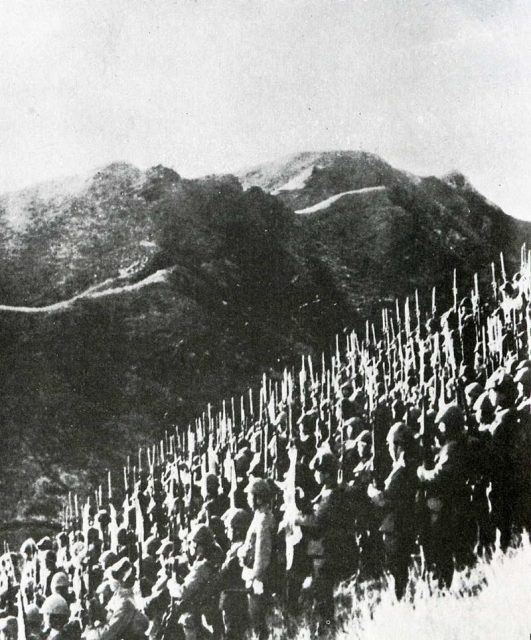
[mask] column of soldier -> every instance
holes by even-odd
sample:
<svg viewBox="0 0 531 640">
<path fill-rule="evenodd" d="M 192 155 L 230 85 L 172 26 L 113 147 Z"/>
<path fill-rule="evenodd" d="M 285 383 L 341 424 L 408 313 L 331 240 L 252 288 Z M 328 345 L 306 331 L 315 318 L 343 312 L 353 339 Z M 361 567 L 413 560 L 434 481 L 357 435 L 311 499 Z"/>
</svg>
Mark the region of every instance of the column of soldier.
<svg viewBox="0 0 531 640">
<path fill-rule="evenodd" d="M 417 295 L 402 308 L 382 311 L 381 332 L 367 323 L 365 335 L 349 334 L 342 352 L 337 337 L 334 354 L 315 368 L 310 357 L 303 358 L 299 373 L 285 370 L 278 380 L 263 378 L 259 392 L 225 403 L 216 415 L 210 408 L 186 430 L 178 429 L 124 468 L 123 489 L 101 488 L 80 507 L 78 496 L 68 496 L 63 529 L 55 538 L 27 539 L 17 554 L 6 550 L 0 561 L 0 637 L 115 639 L 227 638 L 268 637 L 270 612 L 276 606 L 288 621 L 306 614 L 318 635 L 332 633 L 335 627 L 334 590 L 342 580 L 377 580 L 385 573 L 391 576 L 397 598 L 407 596 L 408 571 L 415 560 L 440 588 L 449 587 L 455 570 L 473 563 L 479 553 L 489 554 L 496 543 L 506 550 L 531 528 L 531 432 L 530 409 L 531 256 L 523 247 L 519 272 L 508 281 L 501 255 L 501 282 L 492 264 L 492 293 L 488 302 L 480 299 L 477 276 L 469 294 L 460 300 L 454 271 L 453 305 L 442 314 L 437 311 L 434 289 L 431 313 L 422 316 Z"/>
</svg>

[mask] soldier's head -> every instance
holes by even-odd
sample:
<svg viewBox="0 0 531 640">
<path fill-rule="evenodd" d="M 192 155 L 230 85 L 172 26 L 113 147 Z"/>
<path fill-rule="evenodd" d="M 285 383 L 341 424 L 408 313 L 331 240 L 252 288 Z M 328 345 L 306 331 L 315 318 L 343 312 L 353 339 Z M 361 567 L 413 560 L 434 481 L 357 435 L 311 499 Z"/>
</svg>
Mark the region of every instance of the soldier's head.
<svg viewBox="0 0 531 640">
<path fill-rule="evenodd" d="M 517 385 L 517 389 L 520 396 L 529 397 L 531 394 L 531 366 L 523 367 L 518 369 L 515 375 L 514 380 Z"/>
<path fill-rule="evenodd" d="M 248 472 L 252 458 L 252 454 L 248 448 L 244 448 L 235 456 L 234 460 L 236 472 L 237 476 L 244 476 Z"/>
<path fill-rule="evenodd" d="M 392 403 L 391 407 L 393 420 L 400 421 L 404 419 L 406 411 L 406 407 L 404 403 L 401 398 L 396 398 Z"/>
<path fill-rule="evenodd" d="M 509 408 L 513 406 L 517 398 L 517 388 L 513 378 L 502 370 L 498 370 L 488 379 L 486 387 L 489 392 L 489 397 L 494 407 L 499 407 L 503 409 Z"/>
<path fill-rule="evenodd" d="M 217 476 L 212 473 L 207 474 L 205 479 L 206 491 L 208 497 L 214 497 L 218 495 L 219 487 L 219 480 Z"/>
<path fill-rule="evenodd" d="M 202 636 L 201 631 L 198 624 L 196 616 L 190 612 L 185 612 L 180 618 L 180 623 L 183 633 L 185 640 L 198 640 Z"/>
<path fill-rule="evenodd" d="M 414 436 L 412 430 L 406 423 L 400 421 L 393 424 L 387 435 L 387 441 L 389 453 L 393 461 L 395 462 L 399 459 L 401 455 L 408 456 L 411 452 L 414 441 Z"/>
<path fill-rule="evenodd" d="M 345 434 L 347 439 L 354 439 L 358 437 L 362 432 L 365 428 L 365 424 L 363 420 L 358 416 L 354 416 L 347 421 L 346 424 Z"/>
<path fill-rule="evenodd" d="M 56 593 L 63 597 L 66 600 L 68 596 L 69 588 L 69 580 L 67 576 L 64 572 L 57 572 L 52 578 L 51 585 L 51 589 L 52 593 Z"/>
<path fill-rule="evenodd" d="M 444 406 L 438 413 L 435 419 L 438 433 L 438 439 L 444 442 L 454 440 L 463 434 L 464 430 L 464 416 L 462 410 L 455 404 L 449 404 L 451 405 Z"/>
<path fill-rule="evenodd" d="M 95 527 L 89 527 L 88 531 L 87 532 L 87 541 L 88 545 L 95 545 L 99 543 L 100 541 L 100 534 L 99 530 Z"/>
<path fill-rule="evenodd" d="M 41 629 L 42 621 L 42 616 L 38 606 L 32 602 L 27 608 L 25 612 L 26 616 L 26 623 L 27 629 L 31 632 L 35 633 L 39 633 Z"/>
<path fill-rule="evenodd" d="M 338 461 L 335 455 L 331 452 L 327 450 L 322 451 L 319 450 L 309 466 L 313 469 L 317 483 L 323 486 L 328 486 L 335 485 L 337 481 Z"/>
<path fill-rule="evenodd" d="M 315 428 L 316 421 L 318 418 L 318 414 L 316 410 L 312 410 L 302 415 L 299 421 L 299 433 L 302 438 L 310 435 L 314 432 Z"/>
<path fill-rule="evenodd" d="M 65 626 L 69 619 L 70 611 L 66 600 L 58 594 L 51 594 L 44 602 L 41 609 L 44 619 L 44 625 L 45 629 L 61 630 Z"/>
<path fill-rule="evenodd" d="M 363 430 L 358 437 L 356 441 L 356 449 L 359 457 L 363 462 L 369 459 L 371 455 L 371 434 L 369 430 Z"/>
<path fill-rule="evenodd" d="M 128 532 L 126 528 L 122 527 L 118 530 L 117 537 L 118 545 L 121 546 L 126 546 L 128 542 Z"/>
<path fill-rule="evenodd" d="M 441 327 L 439 319 L 435 317 L 429 319 L 426 325 L 429 334 L 433 335 L 440 331 Z"/>
<path fill-rule="evenodd" d="M 107 570 L 110 567 L 115 563 L 118 559 L 116 555 L 113 551 L 107 550 L 102 553 L 99 559 L 99 564 L 103 571 Z"/>
<path fill-rule="evenodd" d="M 96 597 L 99 602 L 102 606 L 106 606 L 110 600 L 113 594 L 113 589 L 111 583 L 108 579 L 104 579 L 96 589 Z"/>
<path fill-rule="evenodd" d="M 157 553 L 158 553 L 159 560 L 161 564 L 171 559 L 175 551 L 175 545 L 173 541 L 169 540 L 164 540 L 161 545 Z"/>
<path fill-rule="evenodd" d="M 249 506 L 254 510 L 270 505 L 272 497 L 271 487 L 269 483 L 266 479 L 258 478 L 252 478 L 245 490 L 247 494 Z"/>
<path fill-rule="evenodd" d="M 24 559 L 31 560 L 37 552 L 37 547 L 35 542 L 33 538 L 27 538 L 23 543 L 20 548 L 20 552 Z"/>
<path fill-rule="evenodd" d="M 236 509 L 231 512 L 229 517 L 226 519 L 227 535 L 231 542 L 238 542 L 244 540 L 251 522 L 251 516 L 249 512 L 242 509 Z"/>
<path fill-rule="evenodd" d="M 210 551 L 214 546 L 215 542 L 214 535 L 211 529 L 207 525 L 202 524 L 196 525 L 190 534 L 188 542 L 188 550 L 191 557 L 199 559 L 207 557 Z"/>
<path fill-rule="evenodd" d="M 67 548 L 69 545 L 69 541 L 68 534 L 64 531 L 60 532 L 56 537 L 58 548 Z"/>
<path fill-rule="evenodd" d="M 17 618 L 13 616 L 8 616 L 6 617 L 0 618 L 0 638 L 3 640 L 17 640 L 18 634 L 18 627 Z"/>
<path fill-rule="evenodd" d="M 469 407 L 473 407 L 476 401 L 483 392 L 484 390 L 482 386 L 477 382 L 472 382 L 465 387 L 465 393 L 467 402 Z"/>
<path fill-rule="evenodd" d="M 115 588 L 130 589 L 133 587 L 136 579 L 136 571 L 134 566 L 133 566 L 128 558 L 122 558 L 112 566 L 109 570 L 110 575 L 114 581 L 110 586 Z"/>
<path fill-rule="evenodd" d="M 419 408 L 414 406 L 407 410 L 406 415 L 406 422 L 409 427 L 413 433 L 417 433 L 419 431 L 420 425 L 421 412 Z"/>
<path fill-rule="evenodd" d="M 351 382 L 347 380 L 341 387 L 341 393 L 343 398 L 348 398 L 352 395 L 353 391 L 353 386 Z"/>
<path fill-rule="evenodd" d="M 493 422 L 495 415 L 494 407 L 489 397 L 489 392 L 484 391 L 477 399 L 473 406 L 476 420 L 479 424 L 487 425 Z"/>
<path fill-rule="evenodd" d="M 156 557 L 161 544 L 160 538 L 157 535 L 153 534 L 149 536 L 145 542 L 145 548 L 148 555 L 154 558 Z"/>
</svg>

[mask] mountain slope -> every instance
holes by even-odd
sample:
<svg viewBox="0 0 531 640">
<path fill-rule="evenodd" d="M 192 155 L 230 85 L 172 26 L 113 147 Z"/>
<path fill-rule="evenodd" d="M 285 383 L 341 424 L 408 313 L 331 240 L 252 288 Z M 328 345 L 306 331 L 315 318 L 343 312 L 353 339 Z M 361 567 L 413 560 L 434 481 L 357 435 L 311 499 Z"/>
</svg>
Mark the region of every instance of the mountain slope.
<svg viewBox="0 0 531 640">
<path fill-rule="evenodd" d="M 325 348 L 335 332 L 354 326 L 381 304 L 419 288 L 421 296 L 435 283 L 445 292 L 454 267 L 463 279 L 505 251 L 509 263 L 529 234 L 529 225 L 517 223 L 475 191 L 462 176 L 418 178 L 398 170 L 373 155 L 360 152 L 304 153 L 239 175 L 187 180 L 161 165 L 143 172 L 122 162 L 109 165 L 75 187 L 48 199 L 39 191 L 26 190 L 16 201 L 24 204 L 24 224 L 13 226 L 5 198 L 0 197 L 0 368 L 1 379 L 0 430 L 4 445 L 1 456 L 0 490 L 14 499 L 2 507 L 4 521 L 14 517 L 48 517 L 57 508 L 57 495 L 73 485 L 85 486 L 105 468 L 120 464 L 127 452 L 174 424 L 190 421 L 209 403 L 241 393 L 265 370 L 280 371 L 305 353 Z M 47 480 L 49 503 L 43 498 L 39 475 Z"/>
</svg>

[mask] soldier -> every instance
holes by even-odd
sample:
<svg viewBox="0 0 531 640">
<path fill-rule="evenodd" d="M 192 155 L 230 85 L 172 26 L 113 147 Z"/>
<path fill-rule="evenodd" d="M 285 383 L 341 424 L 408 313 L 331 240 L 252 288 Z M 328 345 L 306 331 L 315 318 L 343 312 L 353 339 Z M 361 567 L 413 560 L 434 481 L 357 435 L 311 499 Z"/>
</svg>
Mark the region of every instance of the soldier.
<svg viewBox="0 0 531 640">
<path fill-rule="evenodd" d="M 247 532 L 251 522 L 251 516 L 249 512 L 242 509 L 231 510 L 225 520 L 227 528 L 227 533 L 231 544 L 224 562 L 221 567 L 218 583 L 220 592 L 219 606 L 222 613 L 224 632 L 224 637 L 231 640 L 238 640 L 244 637 L 249 624 L 247 591 L 245 583 L 242 577 L 242 572 L 238 552 L 245 540 Z"/>
<path fill-rule="evenodd" d="M 68 621 L 70 616 L 70 610 L 66 601 L 59 594 L 53 594 L 44 601 L 41 611 L 44 618 L 44 637 L 48 640 L 76 640 L 80 637 L 75 626 L 68 625 Z"/>
<path fill-rule="evenodd" d="M 145 640 L 148 626 L 148 619 L 136 607 L 132 590 L 135 583 L 136 575 L 134 567 L 126 558 L 120 560 L 109 569 L 112 580 L 111 587 L 113 594 L 107 605 L 107 624 L 103 627 L 93 628 L 85 632 L 84 636 L 86 640 Z"/>
<path fill-rule="evenodd" d="M 517 368 L 514 380 L 517 385 L 518 397 L 515 403 L 520 423 L 520 428 L 523 440 L 522 447 L 522 453 L 523 461 L 531 459 L 531 364 L 527 361 L 523 361 Z M 527 531 L 531 531 L 531 474 L 525 472 L 525 467 L 524 465 L 522 488 L 522 522 L 523 526 Z"/>
<path fill-rule="evenodd" d="M 18 629 L 17 618 L 13 616 L 7 616 L 0 619 L 0 640 L 17 640 L 18 636 Z"/>
<path fill-rule="evenodd" d="M 223 493 L 219 493 L 219 478 L 214 474 L 211 473 L 206 475 L 205 481 L 206 489 L 206 496 L 202 507 L 198 515 L 197 520 L 201 522 L 208 522 L 209 518 L 215 516 L 220 517 L 225 513 L 229 506 L 229 500 Z"/>
<path fill-rule="evenodd" d="M 395 592 L 398 599 L 403 597 L 407 585 L 409 560 L 413 551 L 415 540 L 415 500 L 417 485 L 414 451 L 414 436 L 409 426 L 402 422 L 397 422 L 389 429 L 387 440 L 390 455 L 393 465 L 390 473 L 385 481 L 384 488 L 380 491 L 374 484 L 368 485 L 367 492 L 373 503 L 383 510 L 384 516 L 379 529 L 382 534 L 386 559 L 386 565 L 395 579 Z"/>
<path fill-rule="evenodd" d="M 56 572 L 52 578 L 51 583 L 51 592 L 56 593 L 64 598 L 67 603 L 72 603 L 75 598 L 74 594 L 70 593 L 70 583 L 67 575 L 63 572 Z"/>
<path fill-rule="evenodd" d="M 469 498 L 466 487 L 467 471 L 466 467 L 467 459 L 466 442 L 464 434 L 464 416 L 458 405 L 450 405 L 440 410 L 435 420 L 438 431 L 437 437 L 441 445 L 441 449 L 435 459 L 435 466 L 430 471 L 423 466 L 418 467 L 417 474 L 419 481 L 427 490 L 427 505 L 430 515 L 430 539 L 427 551 L 428 560 L 432 565 L 440 586 L 450 586 L 454 569 L 454 558 L 457 554 L 461 560 L 466 550 L 466 544 L 463 540 L 463 522 L 468 513 Z"/>
<path fill-rule="evenodd" d="M 203 613 L 210 623 L 216 614 L 213 598 L 212 585 L 218 570 L 218 555 L 213 533 L 207 525 L 197 525 L 192 531 L 189 538 L 189 553 L 193 559 L 193 563 L 188 574 L 185 579 L 180 590 L 179 597 L 173 609 L 173 617 L 178 619 L 187 640 L 195 640 L 205 634 L 202 618 Z"/>
<path fill-rule="evenodd" d="M 345 568 L 350 568 L 349 562 L 352 551 L 347 543 L 352 525 L 347 492 L 337 484 L 338 460 L 329 450 L 320 450 L 312 462 L 312 467 L 321 490 L 313 502 L 313 513 L 305 515 L 300 514 L 295 523 L 308 530 L 311 537 L 308 543 L 308 554 L 312 560 L 312 572 L 311 581 L 314 612 L 317 618 L 317 633 L 322 634 L 333 631 L 335 621 L 333 592 L 336 585 L 345 575 Z"/>
<path fill-rule="evenodd" d="M 36 604 L 30 604 L 27 608 L 25 614 L 26 640 L 42 640 L 42 634 L 41 629 L 43 620 L 41 612 Z"/>
<path fill-rule="evenodd" d="M 494 420 L 490 428 L 492 436 L 492 487 L 491 498 L 493 522 L 501 534 L 500 543 L 502 549 L 506 550 L 511 542 L 513 532 L 513 528 L 519 529 L 523 523 L 523 501 L 526 491 L 527 470 L 529 461 L 525 459 L 526 439 L 521 426 L 515 404 L 517 397 L 517 388 L 512 377 L 499 369 L 487 382 L 489 397 L 495 409 Z"/>
<path fill-rule="evenodd" d="M 247 490 L 249 506 L 253 509 L 253 517 L 243 545 L 239 548 L 238 555 L 243 567 L 242 576 L 249 590 L 249 609 L 252 627 L 259 639 L 267 638 L 266 613 L 274 571 L 273 560 L 275 540 L 277 525 L 271 510 L 271 502 L 272 496 L 271 487 L 268 481 L 263 479 L 254 479 L 249 484 Z"/>
<path fill-rule="evenodd" d="M 56 565 L 56 554 L 52 549 L 44 551 L 44 574 L 46 577 L 44 587 L 44 595 L 47 596 L 51 595 L 52 591 L 51 585 L 54 574 L 58 572 L 58 569 Z"/>
</svg>

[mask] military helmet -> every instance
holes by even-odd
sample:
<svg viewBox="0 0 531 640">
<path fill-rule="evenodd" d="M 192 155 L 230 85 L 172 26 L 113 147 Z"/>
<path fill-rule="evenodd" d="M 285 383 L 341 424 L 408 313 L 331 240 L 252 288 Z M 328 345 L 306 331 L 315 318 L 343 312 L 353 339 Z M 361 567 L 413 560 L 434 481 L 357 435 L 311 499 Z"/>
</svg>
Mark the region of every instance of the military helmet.
<svg viewBox="0 0 531 640">
<path fill-rule="evenodd" d="M 459 306 L 463 309 L 472 309 L 473 307 L 471 299 L 468 297 L 464 297 L 460 302 Z"/>
<path fill-rule="evenodd" d="M 356 442 L 362 442 L 366 444 L 370 445 L 372 441 L 372 436 L 370 431 L 366 429 L 365 429 L 356 437 Z"/>
<path fill-rule="evenodd" d="M 43 614 L 69 617 L 70 611 L 67 603 L 63 597 L 58 594 L 52 594 L 45 600 L 42 606 L 41 611 Z"/>
<path fill-rule="evenodd" d="M 487 412 L 494 412 L 494 407 L 490 399 L 487 391 L 484 391 L 477 399 L 473 405 L 473 409 L 476 413 L 478 411 Z"/>
<path fill-rule="evenodd" d="M 482 393 L 484 390 L 482 386 L 477 382 L 472 382 L 465 387 L 465 393 L 468 399 L 468 403 L 473 405 L 477 399 Z"/>
<path fill-rule="evenodd" d="M 211 546 L 214 544 L 214 535 L 212 531 L 209 526 L 203 525 L 198 525 L 190 534 L 190 540 L 198 545 Z"/>
<path fill-rule="evenodd" d="M 514 378 L 514 382 L 522 384 L 525 389 L 529 389 L 531 386 L 531 368 L 519 368 Z"/>
<path fill-rule="evenodd" d="M 217 490 L 219 487 L 219 479 L 217 475 L 213 473 L 207 473 L 205 479 L 205 483 L 207 488 L 213 490 Z"/>
<path fill-rule="evenodd" d="M 406 410 L 406 407 L 404 403 L 401 398 L 398 398 L 393 401 L 391 406 L 393 414 L 398 418 L 403 418 L 405 414 Z"/>
<path fill-rule="evenodd" d="M 251 514 L 247 511 L 243 509 L 234 509 L 230 515 L 226 520 L 226 526 L 235 529 L 242 529 L 247 530 L 250 525 L 251 521 Z"/>
<path fill-rule="evenodd" d="M 338 468 L 338 461 L 335 455 L 331 451 L 325 450 L 323 451 L 318 451 L 311 464 L 311 468 L 317 471 L 325 473 L 336 473 Z"/>
<path fill-rule="evenodd" d="M 464 428 L 464 416 L 462 410 L 455 404 L 450 404 L 440 409 L 435 419 L 435 424 L 444 423 L 447 431 L 447 433 L 455 435 L 462 432 Z"/>
<path fill-rule="evenodd" d="M 271 498 L 271 487 L 268 481 L 264 479 L 260 478 L 253 478 L 250 482 L 244 491 L 251 494 L 251 495 L 267 499 Z"/>
<path fill-rule="evenodd" d="M 517 367 L 517 371 L 523 369 L 531 368 L 531 359 L 525 359 L 527 360 L 522 360 L 518 362 Z"/>
<path fill-rule="evenodd" d="M 160 548 L 161 544 L 159 537 L 154 534 L 149 536 L 145 543 L 145 547 L 148 554 L 153 554 L 157 553 L 158 549 Z"/>
<path fill-rule="evenodd" d="M 387 442 L 396 446 L 400 446 L 404 447 L 408 446 L 412 443 L 413 439 L 413 434 L 410 426 L 403 422 L 400 421 L 393 424 L 390 429 L 387 435 Z"/>
<path fill-rule="evenodd" d="M 503 395 L 511 403 L 517 396 L 517 390 L 515 382 L 511 376 L 501 369 L 499 369 L 493 373 L 487 381 L 486 388 L 489 390 L 493 389 Z"/>
<path fill-rule="evenodd" d="M 25 613 L 26 621 L 30 624 L 41 624 L 42 620 L 41 612 L 40 612 L 39 608 L 36 604 L 32 603 L 26 609 Z"/>
<path fill-rule="evenodd" d="M 5 631 L 7 633 L 2 637 L 8 638 L 17 637 L 18 623 L 17 618 L 13 616 L 7 616 L 0 619 L 0 631 L 3 632 Z"/>
<path fill-rule="evenodd" d="M 161 545 L 157 552 L 159 556 L 165 557 L 169 557 L 173 554 L 175 549 L 173 541 L 169 540 L 164 540 Z"/>
<path fill-rule="evenodd" d="M 30 555 L 28 554 L 34 555 L 37 550 L 37 546 L 33 538 L 27 538 L 22 544 L 20 549 L 20 553 L 23 555 Z"/>
<path fill-rule="evenodd" d="M 51 582 L 51 588 L 52 592 L 58 587 L 69 587 L 69 580 L 67 576 L 64 572 L 58 572 L 53 575 Z"/>
<path fill-rule="evenodd" d="M 117 561 L 117 557 L 115 553 L 111 550 L 107 550 L 102 553 L 99 560 L 101 567 L 105 570 L 112 566 Z"/>
<path fill-rule="evenodd" d="M 41 551 L 45 551 L 52 550 L 53 548 L 53 544 L 51 538 L 47 536 L 45 536 L 39 540 L 36 546 Z"/>
<path fill-rule="evenodd" d="M 120 584 L 125 587 L 129 587 L 133 586 L 136 573 L 135 568 L 131 563 L 128 558 L 123 558 L 111 566 L 110 571 L 111 577 Z"/>
</svg>

